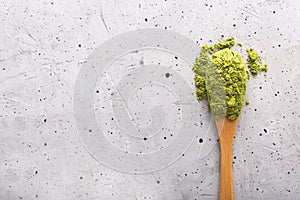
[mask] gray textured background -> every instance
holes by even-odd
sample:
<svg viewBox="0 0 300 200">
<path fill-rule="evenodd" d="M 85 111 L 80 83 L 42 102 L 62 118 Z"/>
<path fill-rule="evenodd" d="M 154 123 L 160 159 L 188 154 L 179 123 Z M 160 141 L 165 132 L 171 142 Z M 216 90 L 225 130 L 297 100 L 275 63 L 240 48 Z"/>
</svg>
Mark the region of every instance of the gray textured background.
<svg viewBox="0 0 300 200">
<path fill-rule="evenodd" d="M 124 32 L 141 28 L 157 28 L 171 30 L 182 34 L 201 45 L 211 41 L 216 42 L 222 35 L 229 36 L 233 35 L 246 46 L 251 46 L 260 50 L 270 69 L 266 77 L 260 76 L 249 81 L 246 97 L 252 103 L 246 107 L 241 115 L 234 142 L 233 163 L 235 194 L 236 199 L 300 199 L 300 157 L 299 136 L 300 108 L 299 103 L 300 87 L 299 83 L 300 75 L 300 6 L 299 1 L 264 0 L 242 1 L 217 0 L 211 1 L 139 1 L 135 0 L 123 1 L 118 0 L 110 1 L 73 1 L 69 0 L 55 1 L 0 1 L 0 62 L 1 66 L 0 77 L 1 84 L 0 91 L 0 199 L 7 200 L 23 199 L 68 200 L 80 199 L 119 200 L 182 200 L 217 199 L 219 175 L 219 148 L 215 135 L 210 138 L 204 138 L 204 143 L 198 142 L 201 136 L 197 135 L 194 142 L 181 158 L 167 168 L 151 173 L 137 175 L 116 171 L 101 164 L 88 153 L 77 134 L 76 123 L 72 106 L 74 87 L 79 70 L 92 52 L 102 43 L 113 36 Z M 126 59 L 118 59 L 116 66 L 128 66 L 128 60 L 139 64 L 154 62 L 158 55 L 153 52 L 145 52 Z M 134 109 L 141 110 L 150 108 L 137 104 L 150 92 L 148 87 L 140 93 L 134 96 L 130 104 Z M 210 117 L 204 105 L 200 110 L 203 115 L 201 122 L 204 128 L 209 129 Z M 162 135 L 157 141 L 157 145 L 168 146 Z M 187 71 L 183 75 L 192 82 L 193 74 Z M 149 119 L 141 114 L 140 124 L 146 124 Z M 203 154 L 201 145 L 207 145 L 208 152 Z M 188 66 L 173 60 L 173 65 Z M 110 102 L 99 95 L 99 101 Z M 161 62 L 169 63 L 166 55 Z M 108 141 L 119 141 L 117 136 Z M 167 93 L 162 93 L 161 99 L 165 99 Z M 144 147 L 136 145 L 135 150 Z M 176 124 L 173 131 L 176 136 Z"/>
</svg>

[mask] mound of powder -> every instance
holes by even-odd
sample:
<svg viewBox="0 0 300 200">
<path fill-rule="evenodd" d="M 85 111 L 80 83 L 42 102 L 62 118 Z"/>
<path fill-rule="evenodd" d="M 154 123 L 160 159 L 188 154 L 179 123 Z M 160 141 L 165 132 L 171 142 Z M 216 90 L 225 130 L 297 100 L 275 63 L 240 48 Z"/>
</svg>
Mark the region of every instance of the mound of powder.
<svg viewBox="0 0 300 200">
<path fill-rule="evenodd" d="M 226 117 L 232 120 L 236 119 L 242 111 L 242 107 L 246 90 L 247 76 L 249 80 L 249 74 L 255 76 L 260 72 L 267 71 L 267 64 L 261 65 L 261 58 L 256 51 L 252 48 L 246 50 L 248 54 L 247 63 L 249 71 L 246 70 L 246 67 L 242 57 L 238 52 L 231 49 L 235 44 L 234 38 L 230 37 L 211 46 L 206 45 L 202 46 L 200 54 L 196 59 L 193 68 L 195 75 L 194 79 L 196 88 L 196 96 L 199 101 L 207 98 L 209 105 L 209 111 L 210 109 L 216 119 Z M 239 42 L 238 46 L 243 46 Z"/>
</svg>

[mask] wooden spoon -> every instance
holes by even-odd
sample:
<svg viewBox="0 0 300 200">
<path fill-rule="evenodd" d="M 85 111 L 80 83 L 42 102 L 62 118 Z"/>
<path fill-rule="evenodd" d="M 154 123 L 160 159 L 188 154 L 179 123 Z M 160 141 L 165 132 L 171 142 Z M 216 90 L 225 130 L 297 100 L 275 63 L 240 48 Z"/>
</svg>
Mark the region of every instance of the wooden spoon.
<svg viewBox="0 0 300 200">
<path fill-rule="evenodd" d="M 234 119 L 236 120 L 231 120 L 227 118 L 220 118 L 222 119 L 217 119 L 215 120 L 219 135 L 220 148 L 221 156 L 220 177 L 220 181 L 219 200 L 233 200 L 234 198 L 233 176 L 232 173 L 232 147 L 234 135 L 236 129 L 237 121 L 238 123 L 238 118 Z"/>
</svg>

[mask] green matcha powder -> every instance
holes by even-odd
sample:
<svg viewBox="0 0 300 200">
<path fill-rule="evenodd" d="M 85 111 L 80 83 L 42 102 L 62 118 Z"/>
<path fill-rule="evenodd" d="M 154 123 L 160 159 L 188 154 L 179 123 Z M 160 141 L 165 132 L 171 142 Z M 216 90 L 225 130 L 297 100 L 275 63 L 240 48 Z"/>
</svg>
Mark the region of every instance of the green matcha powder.
<svg viewBox="0 0 300 200">
<path fill-rule="evenodd" d="M 260 72 L 266 72 L 268 69 L 266 64 L 262 65 L 262 60 L 257 51 L 252 48 L 246 50 L 247 54 L 247 65 L 249 70 L 246 70 L 245 64 L 242 57 L 238 52 L 231 49 L 236 44 L 233 37 L 230 37 L 211 46 L 206 45 L 202 46 L 200 54 L 196 59 L 193 69 L 195 76 L 196 96 L 199 101 L 206 99 L 208 100 L 208 105 L 213 114 L 216 119 L 226 117 L 232 120 L 236 119 L 242 111 L 242 107 L 246 90 L 246 83 L 250 76 L 250 75 L 255 76 Z M 237 43 L 237 46 L 242 47 L 242 43 Z M 247 105 L 251 102 L 247 99 L 246 103 Z"/>
</svg>

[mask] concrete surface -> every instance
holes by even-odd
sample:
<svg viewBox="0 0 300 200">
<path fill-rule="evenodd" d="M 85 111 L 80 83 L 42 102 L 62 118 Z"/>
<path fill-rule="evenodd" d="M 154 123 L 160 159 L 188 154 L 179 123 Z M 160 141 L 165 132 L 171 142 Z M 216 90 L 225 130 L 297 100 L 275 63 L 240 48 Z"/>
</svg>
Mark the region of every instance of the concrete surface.
<svg viewBox="0 0 300 200">
<path fill-rule="evenodd" d="M 300 195 L 300 148 L 299 144 L 300 118 L 299 96 L 300 62 L 300 2 L 290 0 L 264 0 L 242 1 L 217 0 L 209 1 L 144 1 L 130 0 L 126 1 L 64 0 L 43 1 L 21 0 L 0 1 L 0 82 L 0 200 L 24 199 L 63 200 L 188 200 L 217 199 L 219 176 L 219 150 L 216 132 L 205 102 L 194 104 L 193 93 L 193 74 L 190 69 L 190 54 L 184 55 L 188 41 L 193 41 L 195 46 L 218 41 L 221 35 L 234 36 L 247 47 L 251 46 L 262 51 L 263 58 L 269 65 L 269 72 L 249 81 L 246 96 L 251 102 L 250 106 L 245 106 L 240 118 L 234 142 L 233 161 L 235 199 L 272 199 L 297 200 Z M 76 90 L 76 84 L 80 83 L 80 70 L 93 61 L 93 56 L 104 42 L 119 34 L 142 28 L 153 28 L 175 32 L 184 37 L 177 42 L 186 41 L 181 48 L 177 47 L 178 52 L 162 51 L 163 47 L 133 51 L 113 58 L 113 62 L 105 70 L 105 74 L 94 74 L 90 72 L 90 76 L 99 75 L 93 92 L 80 85 L 81 90 Z M 93 108 L 97 128 L 93 129 L 80 125 L 90 122 L 87 112 L 76 113 L 76 107 L 85 96 L 76 96 L 77 91 L 94 93 L 93 105 L 88 104 L 86 109 Z M 106 152 L 108 143 L 124 155 L 118 157 L 111 151 Z M 107 52 L 116 53 L 122 49 L 107 45 Z M 139 84 L 150 78 L 162 84 Z M 103 146 L 98 146 L 101 133 L 108 142 Z M 140 45 L 137 38 L 129 38 L 128 46 L 135 42 Z M 146 77 L 137 80 L 130 89 L 126 86 L 138 77 Z M 151 151 L 164 157 L 146 157 Z M 135 78 L 126 77 L 131 72 Z M 137 155 L 126 159 L 126 155 Z M 173 150 L 167 148 L 175 144 Z"/>
</svg>

